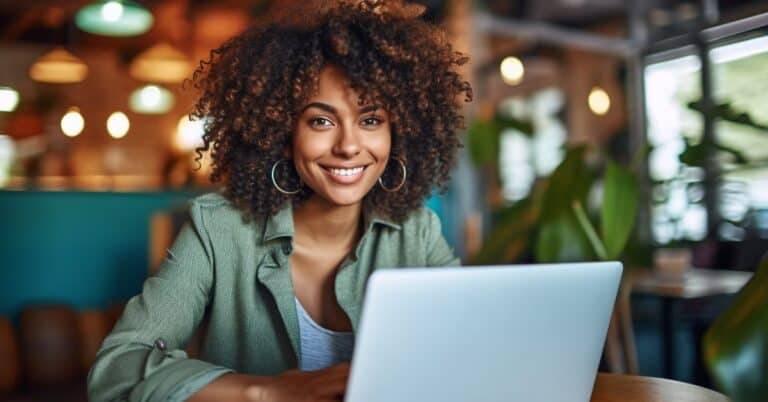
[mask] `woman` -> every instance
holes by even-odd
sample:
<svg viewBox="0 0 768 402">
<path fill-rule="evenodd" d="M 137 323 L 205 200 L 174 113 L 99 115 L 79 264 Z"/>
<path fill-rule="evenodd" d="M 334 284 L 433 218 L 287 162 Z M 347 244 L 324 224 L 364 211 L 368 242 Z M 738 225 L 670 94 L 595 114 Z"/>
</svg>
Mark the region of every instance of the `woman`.
<svg viewBox="0 0 768 402">
<path fill-rule="evenodd" d="M 195 115 L 209 120 L 200 152 L 210 150 L 213 162 L 212 181 L 224 183 L 222 194 L 203 195 L 191 203 L 189 223 L 183 227 L 156 277 L 148 278 L 140 295 L 130 300 L 120 321 L 104 342 L 89 376 L 89 394 L 92 401 L 337 401 L 343 398 L 366 279 L 374 269 L 414 266 L 445 266 L 459 263 L 441 235 L 438 218 L 421 206 L 436 186 L 444 186 L 460 145 L 456 132 L 464 123 L 459 112 L 461 100 L 470 101 L 472 89 L 453 69 L 468 59 L 453 50 L 436 28 L 417 18 L 420 10 L 397 2 L 371 0 L 353 4 L 344 2 L 312 10 L 311 19 L 294 17 L 281 23 L 250 30 L 224 44 L 195 72 L 195 85 L 201 92 Z M 204 321 L 200 360 L 188 358 L 183 351 L 200 322 Z"/>
</svg>

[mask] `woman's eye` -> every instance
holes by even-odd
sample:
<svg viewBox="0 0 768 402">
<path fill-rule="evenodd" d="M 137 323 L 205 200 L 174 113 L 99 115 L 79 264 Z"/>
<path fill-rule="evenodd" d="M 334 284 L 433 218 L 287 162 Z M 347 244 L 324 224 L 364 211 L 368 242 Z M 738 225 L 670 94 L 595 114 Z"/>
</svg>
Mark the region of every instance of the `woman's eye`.
<svg viewBox="0 0 768 402">
<path fill-rule="evenodd" d="M 327 127 L 331 126 L 334 124 L 329 120 L 325 118 L 319 117 L 318 118 L 314 118 L 309 120 L 309 124 L 312 126 L 316 126 Z"/>
<path fill-rule="evenodd" d="M 382 123 L 382 120 L 376 117 L 369 117 L 363 120 L 363 125 L 368 126 L 374 126 L 378 125 Z"/>
</svg>

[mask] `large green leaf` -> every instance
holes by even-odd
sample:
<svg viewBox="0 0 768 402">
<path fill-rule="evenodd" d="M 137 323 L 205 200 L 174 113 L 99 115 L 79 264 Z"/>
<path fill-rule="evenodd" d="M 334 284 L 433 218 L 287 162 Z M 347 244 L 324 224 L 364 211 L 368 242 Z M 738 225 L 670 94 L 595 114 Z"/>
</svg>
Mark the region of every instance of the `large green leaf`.
<svg viewBox="0 0 768 402">
<path fill-rule="evenodd" d="M 768 395 L 768 257 L 761 264 L 754 276 L 738 294 L 727 310 L 719 316 L 704 337 L 704 353 L 705 361 L 717 384 L 734 402 L 765 402 Z"/>
<path fill-rule="evenodd" d="M 544 219 L 554 219 L 565 211 L 571 211 L 571 206 L 574 201 L 585 202 L 587 195 L 592 184 L 594 175 L 584 161 L 585 147 L 580 146 L 567 149 L 564 160 L 558 166 L 553 173 L 551 177 L 543 199 L 542 211 Z"/>
<path fill-rule="evenodd" d="M 495 120 L 481 121 L 483 120 L 476 120 L 472 122 L 467 131 L 468 137 L 468 145 L 471 157 L 474 163 L 479 166 L 494 162 L 498 159 L 499 147 L 499 135 L 500 129 Z"/>
<path fill-rule="evenodd" d="M 481 249 L 472 259 L 471 264 L 493 264 L 513 262 L 526 250 L 529 244 L 532 232 L 539 219 L 540 209 L 535 190 L 533 195 L 495 213 L 493 217 L 494 227 Z"/>
<path fill-rule="evenodd" d="M 501 132 L 505 129 L 513 129 L 529 137 L 533 135 L 534 131 L 533 124 L 529 121 L 521 120 L 509 117 L 498 115 L 489 120 L 474 120 L 470 125 L 467 131 L 469 149 L 472 159 L 476 165 L 481 165 L 496 162 L 499 156 L 500 149 L 499 140 Z"/>
<path fill-rule="evenodd" d="M 566 210 L 555 217 L 545 219 L 541 224 L 536 237 L 535 250 L 535 257 L 537 262 L 557 262 L 584 261 L 594 259 L 594 255 L 588 240 L 580 227 L 576 217 L 572 210 Z"/>
<path fill-rule="evenodd" d="M 609 160 L 605 173 L 603 201 L 601 211 L 601 233 L 606 255 L 606 259 L 611 260 L 618 258 L 621 254 L 635 224 L 639 194 L 639 188 L 635 176 L 627 169 Z"/>
</svg>

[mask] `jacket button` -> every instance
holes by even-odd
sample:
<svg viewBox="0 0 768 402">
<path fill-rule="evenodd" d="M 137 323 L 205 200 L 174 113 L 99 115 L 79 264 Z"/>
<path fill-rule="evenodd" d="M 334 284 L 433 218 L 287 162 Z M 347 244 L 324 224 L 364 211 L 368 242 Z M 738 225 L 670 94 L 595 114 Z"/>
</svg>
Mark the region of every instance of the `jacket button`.
<svg viewBox="0 0 768 402">
<path fill-rule="evenodd" d="M 158 338 L 155 342 L 155 347 L 159 349 L 160 350 L 165 351 L 167 347 L 167 345 L 164 339 L 160 338 Z"/>
</svg>

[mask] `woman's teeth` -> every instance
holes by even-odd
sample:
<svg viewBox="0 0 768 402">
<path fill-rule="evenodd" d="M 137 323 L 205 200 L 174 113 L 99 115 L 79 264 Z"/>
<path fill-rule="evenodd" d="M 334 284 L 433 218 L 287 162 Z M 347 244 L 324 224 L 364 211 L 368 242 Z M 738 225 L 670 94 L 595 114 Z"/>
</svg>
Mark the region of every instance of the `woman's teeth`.
<svg viewBox="0 0 768 402">
<path fill-rule="evenodd" d="M 358 168 L 346 169 L 328 168 L 328 169 L 332 174 L 342 176 L 351 176 L 359 173 L 363 171 L 364 167 L 356 167 Z"/>
</svg>

